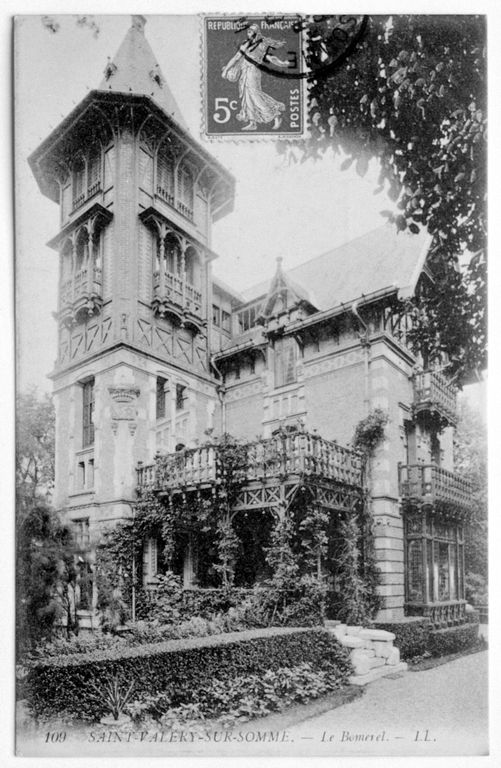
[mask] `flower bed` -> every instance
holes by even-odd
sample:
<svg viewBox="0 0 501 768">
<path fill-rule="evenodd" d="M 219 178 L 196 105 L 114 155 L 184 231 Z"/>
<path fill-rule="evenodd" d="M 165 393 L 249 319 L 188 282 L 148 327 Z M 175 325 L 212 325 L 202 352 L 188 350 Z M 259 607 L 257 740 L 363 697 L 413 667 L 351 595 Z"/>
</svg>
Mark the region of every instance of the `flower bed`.
<svg viewBox="0 0 501 768">
<path fill-rule="evenodd" d="M 36 716 L 71 716 L 95 720 L 110 712 L 110 705 L 103 693 L 113 683 L 117 696 L 131 700 L 146 695 L 164 694 L 172 707 L 196 702 L 200 692 L 216 680 L 223 684 L 241 676 L 260 675 L 286 667 L 290 668 L 307 661 L 315 672 L 321 670 L 328 671 L 331 680 L 341 684 L 346 680 L 351 669 L 346 652 L 325 629 L 268 628 L 185 640 L 177 640 L 126 648 L 120 647 L 77 654 L 37 662 L 30 669 L 27 682 L 27 695 L 31 709 Z"/>
</svg>

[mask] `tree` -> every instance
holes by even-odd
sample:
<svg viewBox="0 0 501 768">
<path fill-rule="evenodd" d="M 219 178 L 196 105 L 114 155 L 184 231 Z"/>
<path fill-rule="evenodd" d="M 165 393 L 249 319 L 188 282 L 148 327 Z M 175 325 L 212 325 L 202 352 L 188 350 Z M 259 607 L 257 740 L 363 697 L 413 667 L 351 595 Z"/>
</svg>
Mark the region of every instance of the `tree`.
<svg viewBox="0 0 501 768">
<path fill-rule="evenodd" d="M 68 527 L 62 524 L 54 511 L 41 500 L 21 509 L 18 514 L 16 545 L 16 629 L 18 653 L 51 636 L 55 626 L 69 608 L 68 584 L 75 582 L 72 535 Z M 71 628 L 71 616 L 68 616 L 67 629 Z"/>
<path fill-rule="evenodd" d="M 34 391 L 18 395 L 16 406 L 16 481 L 17 485 L 16 542 L 16 587 L 17 599 L 16 620 L 18 651 L 22 651 L 44 638 L 49 638 L 63 613 L 67 613 L 67 630 L 71 630 L 74 620 L 70 613 L 70 595 L 68 588 L 75 585 L 74 554 L 75 550 L 70 529 L 61 522 L 56 512 L 51 509 L 49 501 L 54 481 L 54 447 L 55 417 L 53 404 L 49 395 L 40 396 Z"/>
<path fill-rule="evenodd" d="M 16 406 L 16 477 L 18 505 L 27 508 L 31 506 L 38 500 L 48 501 L 54 482 L 55 422 L 55 413 L 51 397 L 47 394 L 40 398 L 34 390 L 18 396 Z"/>
<path fill-rule="evenodd" d="M 386 189 L 399 212 L 381 211 L 399 229 L 418 233 L 424 226 L 433 237 L 429 260 L 435 279 L 432 291 L 420 298 L 413 341 L 430 356 L 447 353 L 459 382 L 485 365 L 486 266 L 484 257 L 486 240 L 486 76 L 485 19 L 480 16 L 426 16 L 399 15 L 371 17 L 363 40 L 331 77 L 316 76 L 311 86 L 309 107 L 312 138 L 303 144 L 303 158 L 318 158 L 329 150 L 347 155 L 341 168 L 354 167 L 363 178 L 373 157 L 381 163 L 377 194 Z M 319 27 L 318 33 L 309 35 L 313 45 L 338 46 L 329 29 Z M 297 150 L 290 146 L 285 150 L 294 154 Z"/>
<path fill-rule="evenodd" d="M 488 572 L 488 504 L 487 481 L 487 441 L 486 426 L 479 412 L 475 410 L 464 400 L 460 400 L 458 406 L 458 422 L 454 442 L 455 466 L 458 473 L 472 484 L 473 516 L 465 536 L 465 562 L 467 598 L 483 600 L 482 592 L 486 596 Z"/>
</svg>

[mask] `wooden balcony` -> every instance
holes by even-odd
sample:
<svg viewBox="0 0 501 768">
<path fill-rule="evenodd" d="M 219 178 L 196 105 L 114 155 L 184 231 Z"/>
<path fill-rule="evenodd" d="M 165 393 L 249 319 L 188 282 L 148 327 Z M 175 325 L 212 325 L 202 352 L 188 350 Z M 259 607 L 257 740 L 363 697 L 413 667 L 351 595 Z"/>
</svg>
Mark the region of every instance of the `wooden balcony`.
<svg viewBox="0 0 501 768">
<path fill-rule="evenodd" d="M 71 324 L 99 312 L 102 302 L 102 277 L 100 268 L 88 266 L 78 271 L 70 278 L 62 282 L 60 298 L 60 317 L 63 323 Z"/>
<path fill-rule="evenodd" d="M 362 487 L 361 460 L 359 454 L 336 443 L 305 432 L 296 432 L 246 444 L 246 455 L 240 475 L 234 479 L 244 484 L 255 485 L 286 481 L 291 482 L 317 478 L 326 484 L 358 488 Z M 209 445 L 163 456 L 157 456 L 154 463 L 140 466 L 137 471 L 138 488 L 159 492 L 186 491 L 221 483 L 223 466 L 217 446 Z"/>
<path fill-rule="evenodd" d="M 72 205 L 72 213 L 79 209 L 83 205 L 97 194 L 97 193 L 102 192 L 102 187 L 101 180 L 97 179 L 93 184 L 89 186 L 86 192 L 84 191 L 78 195 L 73 198 Z"/>
<path fill-rule="evenodd" d="M 457 391 L 440 372 L 433 371 L 424 371 L 414 375 L 414 398 L 413 409 L 415 414 L 429 414 L 442 422 L 442 426 L 454 425 L 457 421 L 456 410 L 456 399 Z"/>
<path fill-rule="evenodd" d="M 183 326 L 191 326 L 195 332 L 200 331 L 204 324 L 202 316 L 202 295 L 200 291 L 186 281 L 184 276 L 167 271 L 157 270 L 154 274 L 152 306 L 156 314 L 162 317 L 170 316 L 175 319 Z"/>
<path fill-rule="evenodd" d="M 446 470 L 433 464 L 418 464 L 416 465 L 400 465 L 399 470 L 400 494 L 405 502 L 412 505 L 420 506 L 425 505 L 447 507 L 451 513 L 454 509 L 462 516 L 469 514 L 472 506 L 472 487 L 470 483 L 458 474 Z"/>
</svg>

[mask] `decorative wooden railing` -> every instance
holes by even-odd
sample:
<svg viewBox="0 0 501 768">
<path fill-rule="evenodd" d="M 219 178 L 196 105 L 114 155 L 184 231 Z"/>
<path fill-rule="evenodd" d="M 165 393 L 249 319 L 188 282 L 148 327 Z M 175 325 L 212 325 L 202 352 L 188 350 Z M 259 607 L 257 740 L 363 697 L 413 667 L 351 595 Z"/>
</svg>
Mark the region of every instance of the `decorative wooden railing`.
<svg viewBox="0 0 501 768">
<path fill-rule="evenodd" d="M 453 424 L 456 422 L 456 400 L 457 390 L 441 373 L 434 371 L 423 371 L 414 375 L 414 407 L 417 412 L 424 411 L 432 411 L 436 412 L 446 419 L 448 423 Z"/>
<path fill-rule="evenodd" d="M 174 206 L 174 197 L 173 193 L 161 185 L 157 185 L 157 195 L 170 205 Z"/>
<path fill-rule="evenodd" d="M 464 511 L 470 511 L 472 503 L 471 499 L 472 491 L 472 485 L 460 475 L 446 470 L 433 464 L 418 464 L 414 465 L 400 465 L 400 495 L 406 500 L 421 503 L 427 503 L 446 502 Z"/>
<path fill-rule="evenodd" d="M 289 476 L 316 476 L 325 480 L 356 487 L 361 487 L 361 460 L 359 454 L 336 443 L 305 432 L 275 437 L 246 444 L 246 453 L 239 475 L 235 476 L 236 481 L 261 481 L 285 478 Z M 139 488 L 163 491 L 220 483 L 223 466 L 217 446 L 210 445 L 163 456 L 157 456 L 154 463 L 137 467 L 137 479 Z"/>
<path fill-rule="evenodd" d="M 202 314 L 202 295 L 200 291 L 186 281 L 185 277 L 167 271 L 157 270 L 153 274 L 154 302 L 155 306 L 159 308 L 159 311 L 165 312 L 169 310 L 169 305 L 173 305 L 172 308 L 182 311 L 186 310 L 195 315 L 201 318 Z"/>
<path fill-rule="evenodd" d="M 444 627 L 465 623 L 466 619 L 466 600 L 455 600 L 436 603 L 406 603 L 406 614 L 428 617 L 435 628 L 446 628 Z"/>
<path fill-rule="evenodd" d="M 193 210 L 182 202 L 178 201 L 176 206 L 177 208 L 184 216 L 190 220 L 193 220 Z"/>
<path fill-rule="evenodd" d="M 101 281 L 101 269 L 97 267 L 92 268 L 85 267 L 78 271 L 70 278 L 64 281 L 61 286 L 61 304 L 62 308 L 72 307 L 81 302 L 87 302 L 92 299 L 101 297 L 102 282 Z"/>
<path fill-rule="evenodd" d="M 193 209 L 181 201 L 180 200 L 176 200 L 174 194 L 162 185 L 157 185 L 156 190 L 157 196 L 181 213 L 185 217 L 191 221 L 193 220 Z"/>
<path fill-rule="evenodd" d="M 88 187 L 87 192 L 84 191 L 77 196 L 73 198 L 72 205 L 72 212 L 79 208 L 86 202 L 96 194 L 101 191 L 102 191 L 101 180 L 97 179 L 93 184 Z"/>
</svg>

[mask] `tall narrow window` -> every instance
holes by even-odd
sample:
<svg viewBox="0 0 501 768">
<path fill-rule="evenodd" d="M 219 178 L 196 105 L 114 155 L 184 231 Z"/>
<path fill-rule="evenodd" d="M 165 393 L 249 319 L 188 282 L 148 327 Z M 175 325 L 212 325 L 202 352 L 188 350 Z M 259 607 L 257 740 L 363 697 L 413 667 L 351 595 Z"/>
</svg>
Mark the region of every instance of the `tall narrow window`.
<svg viewBox="0 0 501 768">
<path fill-rule="evenodd" d="M 186 398 L 186 387 L 180 384 L 176 384 L 176 410 L 184 410 L 184 405 Z"/>
<path fill-rule="evenodd" d="M 212 321 L 214 325 L 219 327 L 220 323 L 220 307 L 214 304 L 212 306 Z"/>
<path fill-rule="evenodd" d="M 78 490 L 82 490 L 85 488 L 86 480 L 86 470 L 85 463 L 86 462 L 82 461 L 78 463 L 77 471 L 78 473 L 77 484 L 78 482 Z"/>
<path fill-rule="evenodd" d="M 450 580 L 449 557 L 449 544 L 440 542 L 438 546 L 439 554 L 438 564 L 439 592 L 439 600 L 448 600 L 450 597 Z"/>
<path fill-rule="evenodd" d="M 93 445 L 94 441 L 94 409 L 95 405 L 94 392 L 94 379 L 92 379 L 83 384 L 83 432 L 82 447 Z"/>
<path fill-rule="evenodd" d="M 230 313 L 229 313 L 224 310 L 222 310 L 221 317 L 221 326 L 223 330 L 229 333 L 231 332 L 231 317 Z"/>
<path fill-rule="evenodd" d="M 87 192 L 89 197 L 95 194 L 101 188 L 101 152 L 99 147 L 94 147 L 91 154 L 88 159 L 88 188 Z"/>
<path fill-rule="evenodd" d="M 167 380 L 162 377 L 157 377 L 156 388 L 156 418 L 159 419 L 165 418 L 166 412 L 166 388 Z"/>
<path fill-rule="evenodd" d="M 287 337 L 277 341 L 275 348 L 275 386 L 278 387 L 296 382 L 296 358 L 297 348 L 294 339 Z"/>
</svg>

